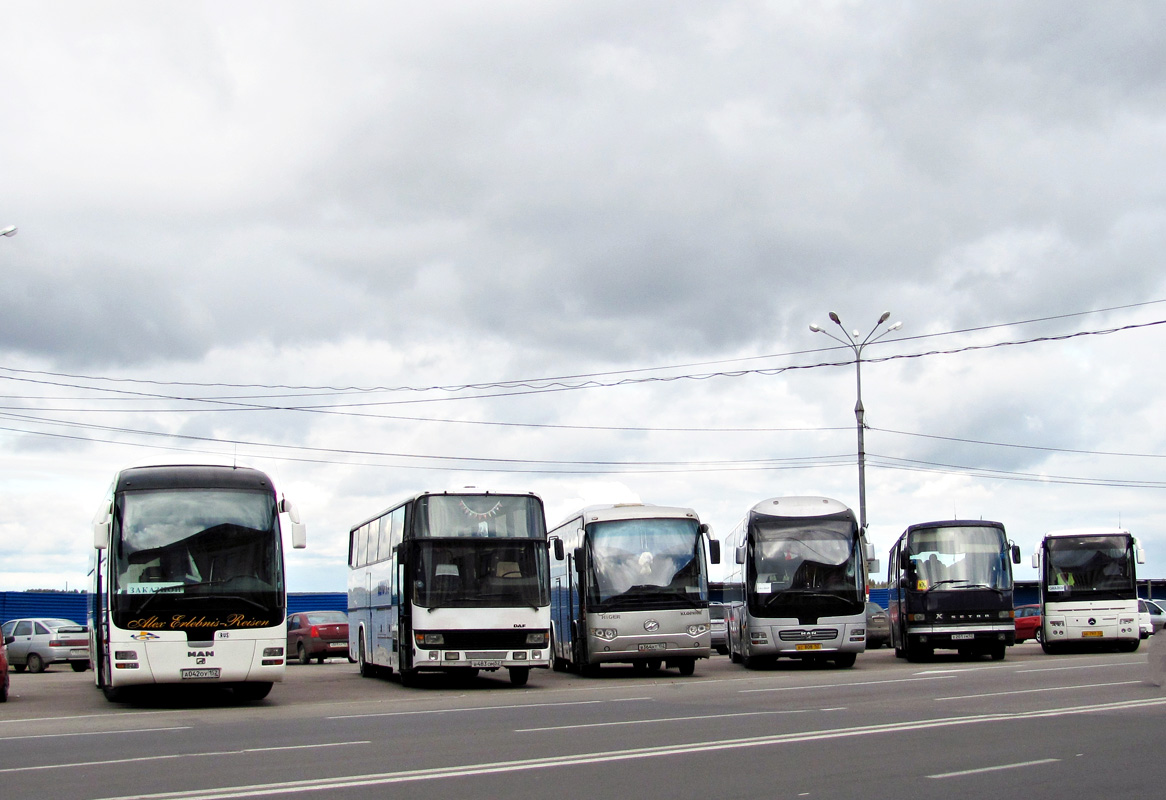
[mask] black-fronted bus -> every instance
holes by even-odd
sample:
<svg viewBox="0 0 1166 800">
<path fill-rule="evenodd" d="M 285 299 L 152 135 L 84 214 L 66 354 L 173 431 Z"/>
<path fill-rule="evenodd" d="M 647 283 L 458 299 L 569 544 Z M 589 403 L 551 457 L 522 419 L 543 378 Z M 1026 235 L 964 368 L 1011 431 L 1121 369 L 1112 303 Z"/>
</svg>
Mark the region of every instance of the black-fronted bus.
<svg viewBox="0 0 1166 800">
<path fill-rule="evenodd" d="M 305 546 L 304 529 L 293 506 L 277 496 L 270 478 L 258 470 L 227 466 L 177 465 L 128 468 L 116 477 L 94 520 L 93 584 L 89 600 L 90 649 L 97 684 L 111 701 L 121 698 L 127 688 L 154 684 L 215 685 L 231 687 L 242 700 L 261 699 L 283 678 L 286 656 L 286 595 L 280 516 L 285 511 L 290 519 L 293 546 Z"/>
<path fill-rule="evenodd" d="M 868 573 L 879 567 L 852 510 L 837 500 L 814 495 L 770 498 L 754 505 L 725 540 L 735 553 L 725 588 L 729 658 L 750 668 L 770 663 L 782 657 L 824 662 L 828 660 L 842 668 L 852 667 L 865 648 L 867 584 Z"/>
<path fill-rule="evenodd" d="M 468 675 L 507 668 L 513 685 L 525 685 L 531 668 L 547 668 L 549 663 L 549 577 L 547 537 L 542 500 L 533 494 L 486 493 L 469 489 L 457 492 L 421 492 L 350 528 L 348 601 L 349 619 L 349 652 L 356 657 L 362 675 L 397 673 L 404 685 L 413 685 L 418 672 L 442 672 Z"/>
<path fill-rule="evenodd" d="M 950 520 L 909 525 L 890 550 L 888 612 L 895 655 L 914 661 L 931 657 L 936 649 L 953 649 L 968 657 L 988 655 L 996 661 L 1005 658 L 1007 648 L 1015 643 L 1012 563 L 1020 563 L 1020 548 L 1009 543 L 1002 523 L 978 520 Z"/>
</svg>

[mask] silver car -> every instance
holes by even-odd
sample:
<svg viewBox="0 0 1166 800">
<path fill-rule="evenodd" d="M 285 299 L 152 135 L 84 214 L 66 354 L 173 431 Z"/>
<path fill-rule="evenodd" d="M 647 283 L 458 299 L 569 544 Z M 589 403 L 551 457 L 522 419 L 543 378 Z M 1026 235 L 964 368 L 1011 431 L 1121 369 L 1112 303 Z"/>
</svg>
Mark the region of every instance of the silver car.
<svg viewBox="0 0 1166 800">
<path fill-rule="evenodd" d="M 7 621 L 0 628 L 4 639 L 13 638 L 7 645 L 8 662 L 16 672 L 22 672 L 27 668 L 30 673 L 41 673 L 49 666 L 56 663 L 69 663 L 75 672 L 84 672 L 89 666 L 88 627 L 66 619 L 44 618 L 26 618 Z"/>
<path fill-rule="evenodd" d="M 711 648 L 720 655 L 728 655 L 728 647 L 725 608 L 721 603 L 709 603 L 709 608 L 711 639 Z"/>
</svg>

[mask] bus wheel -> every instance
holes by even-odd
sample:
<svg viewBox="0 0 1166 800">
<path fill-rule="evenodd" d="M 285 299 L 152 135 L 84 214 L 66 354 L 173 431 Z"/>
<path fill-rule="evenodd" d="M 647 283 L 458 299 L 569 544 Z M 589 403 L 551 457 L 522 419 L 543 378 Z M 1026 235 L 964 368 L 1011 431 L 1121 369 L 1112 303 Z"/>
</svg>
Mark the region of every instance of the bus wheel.
<svg viewBox="0 0 1166 800">
<path fill-rule="evenodd" d="M 110 702 L 121 702 L 125 696 L 124 689 L 112 687 L 109 680 L 108 668 L 103 661 L 98 668 L 98 683 L 106 700 Z"/>
<path fill-rule="evenodd" d="M 273 686 L 273 682 L 250 682 L 237 685 L 233 687 L 233 692 L 237 700 L 244 703 L 256 702 L 263 699 L 268 696 Z"/>
<path fill-rule="evenodd" d="M 403 669 L 399 671 L 400 682 L 402 687 L 409 688 L 415 687 L 417 684 L 417 674 L 416 670 L 405 670 Z"/>
<path fill-rule="evenodd" d="M 1006 645 L 1002 644 L 998 644 L 990 649 L 989 653 L 991 660 L 996 661 L 1004 660 L 1006 653 Z"/>
<path fill-rule="evenodd" d="M 1058 647 L 1055 645 L 1046 641 L 1042 637 L 1040 641 L 1042 649 L 1046 654 L 1054 654 L 1058 651 Z"/>
<path fill-rule="evenodd" d="M 509 667 L 510 682 L 514 686 L 525 686 L 528 682 L 530 667 Z"/>
<path fill-rule="evenodd" d="M 678 661 L 677 667 L 681 676 L 690 676 L 694 674 L 696 661 L 695 658 L 686 658 Z"/>
<path fill-rule="evenodd" d="M 372 677 L 374 673 L 374 668 L 367 660 L 363 635 L 363 631 L 358 646 L 358 664 L 359 674 L 363 677 Z"/>
<path fill-rule="evenodd" d="M 857 657 L 855 653 L 840 653 L 833 658 L 834 663 L 837 668 L 849 668 L 854 666 Z"/>
<path fill-rule="evenodd" d="M 1118 643 L 1117 648 L 1118 652 L 1133 652 L 1137 650 L 1141 643 L 1140 639 L 1136 640 L 1128 641 L 1122 641 Z"/>
</svg>

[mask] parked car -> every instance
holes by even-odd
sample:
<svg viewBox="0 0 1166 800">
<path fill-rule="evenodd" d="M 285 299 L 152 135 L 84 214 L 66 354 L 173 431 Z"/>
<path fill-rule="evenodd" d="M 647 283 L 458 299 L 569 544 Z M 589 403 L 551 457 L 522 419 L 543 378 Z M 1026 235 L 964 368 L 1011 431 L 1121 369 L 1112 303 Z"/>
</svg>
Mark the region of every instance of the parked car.
<svg viewBox="0 0 1166 800">
<path fill-rule="evenodd" d="M 1145 639 L 1161 629 L 1166 619 L 1163 615 L 1161 608 L 1154 602 L 1139 598 L 1138 604 L 1139 618 L 1140 638 Z"/>
<path fill-rule="evenodd" d="M 709 607 L 711 638 L 711 647 L 720 655 L 728 655 L 727 631 L 725 617 L 725 607 L 719 603 L 710 603 Z"/>
<path fill-rule="evenodd" d="M 886 611 L 878 603 L 867 601 L 866 606 L 866 649 L 876 649 L 890 644 L 890 632 L 889 619 Z"/>
<path fill-rule="evenodd" d="M 1015 630 L 1015 642 L 1019 644 L 1030 639 L 1040 642 L 1042 637 L 1042 622 L 1041 609 L 1039 605 L 1023 605 L 1016 607 L 1014 620 Z"/>
<path fill-rule="evenodd" d="M 1160 600 L 1145 600 L 1150 615 L 1154 633 L 1161 631 L 1166 625 L 1166 601 Z"/>
<path fill-rule="evenodd" d="M 0 640 L 0 702 L 7 702 L 10 684 L 9 667 L 6 652 L 6 645 L 11 639 L 7 636 L 3 636 Z"/>
<path fill-rule="evenodd" d="M 25 618 L 7 621 L 0 628 L 5 640 L 11 639 L 7 646 L 8 661 L 16 672 L 23 672 L 26 668 L 31 673 L 40 673 L 53 664 L 68 663 L 75 672 L 84 672 L 89 666 L 88 627 L 66 619 L 44 618 Z"/>
<path fill-rule="evenodd" d="M 287 650 L 289 662 L 294 653 L 300 664 L 308 664 L 313 657 L 321 664 L 328 657 L 348 657 L 348 621 L 345 613 L 338 611 L 308 611 L 289 615 L 287 622 Z"/>
</svg>

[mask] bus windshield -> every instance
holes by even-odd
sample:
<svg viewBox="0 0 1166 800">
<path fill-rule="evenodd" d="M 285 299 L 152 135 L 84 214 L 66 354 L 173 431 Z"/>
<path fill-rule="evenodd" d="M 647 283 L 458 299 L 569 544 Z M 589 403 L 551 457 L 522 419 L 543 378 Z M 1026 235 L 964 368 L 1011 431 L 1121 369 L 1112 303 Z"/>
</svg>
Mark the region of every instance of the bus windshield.
<svg viewBox="0 0 1166 800">
<path fill-rule="evenodd" d="M 417 519 L 413 534 L 419 537 L 510 538 L 545 540 L 546 534 L 541 502 L 537 498 L 528 496 L 482 495 L 428 495 L 417 502 Z"/>
<path fill-rule="evenodd" d="M 1059 595 L 1061 599 L 1096 592 L 1114 593 L 1132 597 L 1135 589 L 1132 546 L 1130 537 L 1116 535 L 1115 536 L 1050 537 L 1047 541 L 1048 567 L 1046 573 L 1046 589 Z"/>
<path fill-rule="evenodd" d="M 1002 530 L 989 526 L 952 526 L 920 529 L 911 533 L 908 548 L 909 557 L 915 580 L 912 586 L 921 592 L 940 588 L 947 590 L 976 589 L 986 588 L 1004 592 L 1011 588 L 1007 541 Z"/>
<path fill-rule="evenodd" d="M 413 572 L 413 603 L 429 609 L 444 608 L 491 608 L 527 606 L 535 609 L 549 605 L 546 545 L 542 540 L 504 541 L 485 539 L 448 539 L 444 540 L 419 540 L 413 545 L 416 549 Z"/>
<path fill-rule="evenodd" d="M 248 610 L 281 611 L 282 580 L 279 533 L 274 497 L 264 492 L 210 489 L 126 491 L 119 501 L 120 535 L 113 544 L 116 563 L 111 585 L 119 611 L 130 614 L 173 610 L 190 598 L 230 598 L 249 606 Z"/>
<path fill-rule="evenodd" d="M 698 523 L 691 519 L 616 519 L 588 525 L 591 573 L 589 603 L 593 610 L 610 609 L 625 602 L 643 609 L 645 601 L 657 601 L 669 605 L 703 606 L 708 600 L 707 582 L 700 560 Z"/>
<path fill-rule="evenodd" d="M 759 517 L 751 523 L 752 558 L 750 564 L 750 600 L 751 612 L 759 616 L 784 615 L 783 607 L 798 610 L 796 616 L 809 618 L 854 613 L 863 607 L 865 586 L 859 559 L 857 525 L 852 518 L 832 519 L 794 519 L 788 520 Z"/>
</svg>

